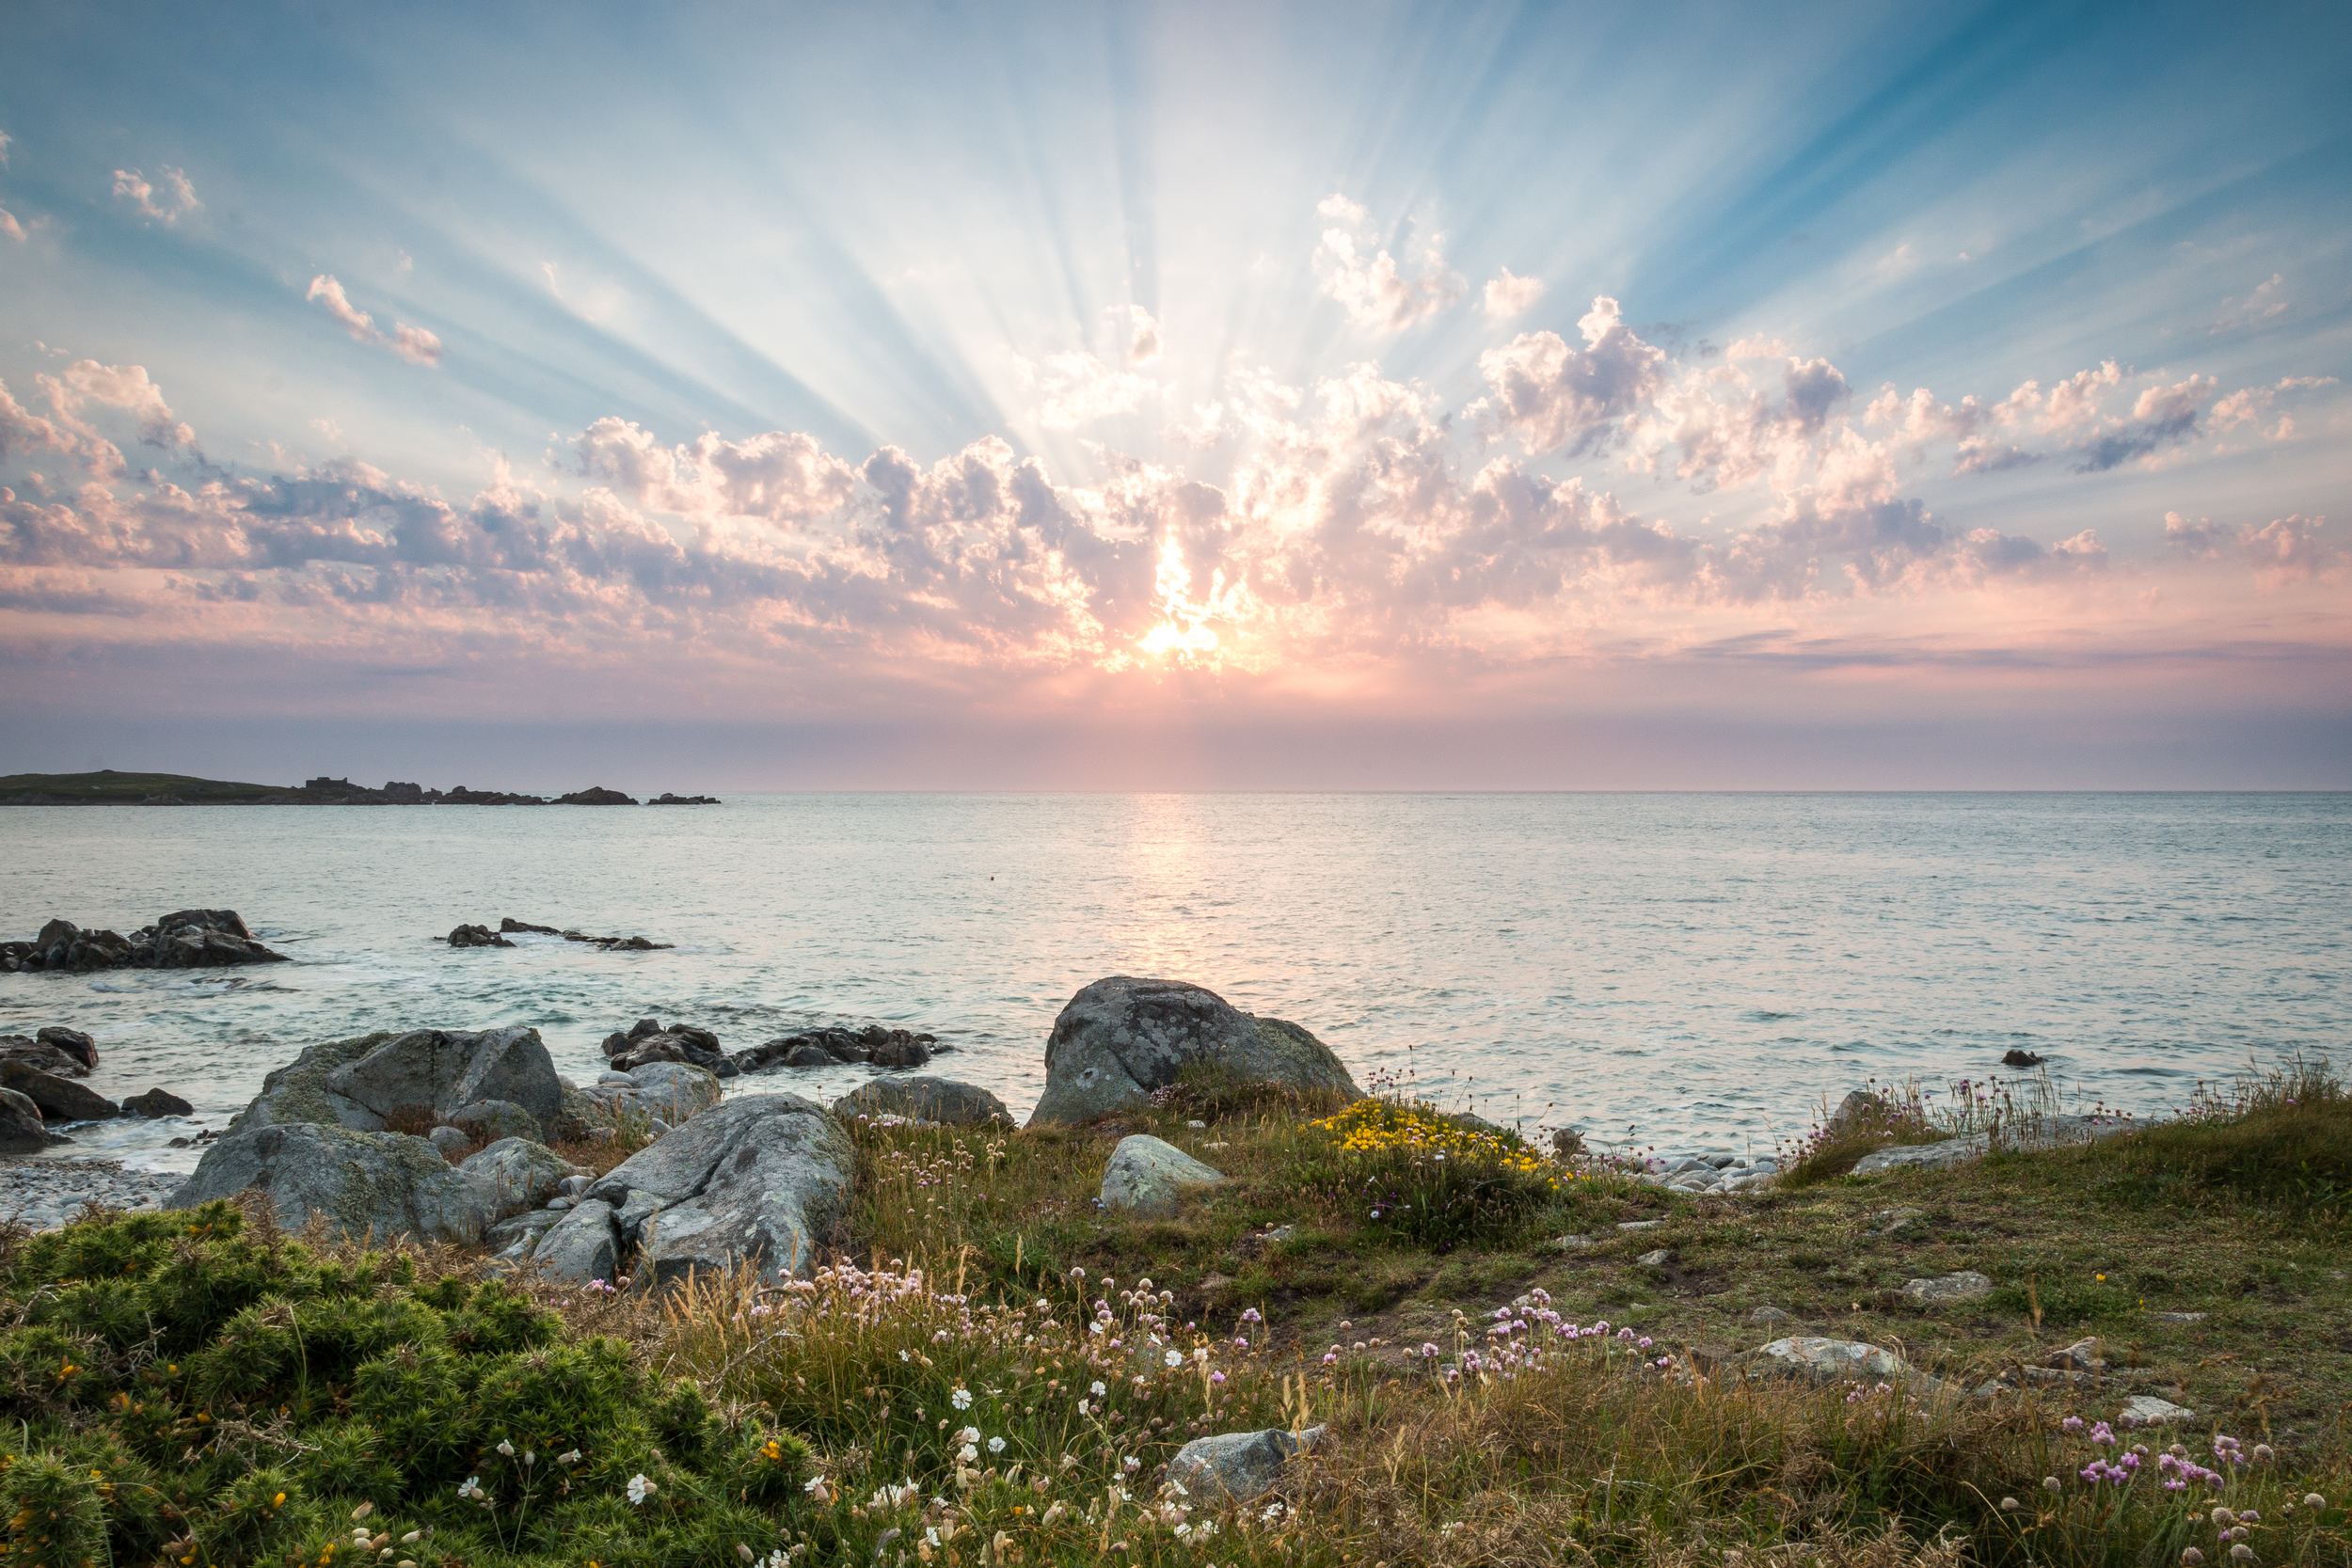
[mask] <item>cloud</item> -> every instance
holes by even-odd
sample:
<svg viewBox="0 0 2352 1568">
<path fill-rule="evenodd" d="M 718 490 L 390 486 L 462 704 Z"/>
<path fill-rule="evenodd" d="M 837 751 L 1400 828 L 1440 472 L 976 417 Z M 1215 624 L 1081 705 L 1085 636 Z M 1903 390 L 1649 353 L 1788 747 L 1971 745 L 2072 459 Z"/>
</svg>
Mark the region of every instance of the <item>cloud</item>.
<svg viewBox="0 0 2352 1568">
<path fill-rule="evenodd" d="M 113 195 L 119 199 L 128 199 L 145 217 L 170 226 L 202 207 L 191 184 L 181 169 L 166 166 L 159 170 L 158 183 L 150 183 L 138 169 L 114 170 Z"/>
<path fill-rule="evenodd" d="M 120 448 L 84 415 L 93 407 L 118 410 L 133 417 L 138 441 L 160 451 L 174 452 L 194 447 L 195 432 L 175 415 L 142 366 L 107 366 L 92 359 L 74 361 L 56 375 L 36 374 L 35 385 L 51 406 L 48 418 L 29 413 L 0 382 L 0 460 L 35 451 L 54 451 L 74 459 L 93 480 L 114 479 L 128 471 Z"/>
<path fill-rule="evenodd" d="M 1312 268 L 1322 293 L 1342 305 L 1354 324 L 1369 331 L 1400 331 L 1450 308 L 1467 293 L 1466 279 L 1448 268 L 1442 251 L 1442 236 L 1433 234 L 1422 251 L 1418 272 L 1412 275 L 1386 248 L 1376 248 L 1350 231 L 1367 224 L 1370 215 L 1365 208 L 1336 194 L 1318 203 L 1317 214 L 1348 226 L 1324 230 L 1312 259 Z"/>
<path fill-rule="evenodd" d="M 1516 277 L 1505 267 L 1485 285 L 1483 296 L 1484 310 L 1489 319 L 1502 320 L 1522 313 L 1540 300 L 1546 291 L 1546 285 L 1538 278 Z"/>
<path fill-rule="evenodd" d="M 1107 417 L 1134 412 L 1155 385 L 1132 372 L 1113 370 L 1089 352 L 1079 351 L 1048 356 L 1041 365 L 1016 356 L 1015 368 L 1023 382 L 1040 394 L 1036 416 L 1050 429 L 1071 429 Z"/>
<path fill-rule="evenodd" d="M 27 237 L 25 230 L 15 216 L 5 209 L 0 209 L 0 234 L 22 244 L 25 242 Z"/>
<path fill-rule="evenodd" d="M 1135 366 L 1149 363 L 1160 356 L 1162 346 L 1160 325 L 1144 307 L 1131 305 L 1126 308 L 1129 330 L 1128 363 Z"/>
<path fill-rule="evenodd" d="M 1580 455 L 1604 445 L 1622 423 L 1652 397 L 1663 382 L 1664 351 L 1644 341 L 1623 323 L 1617 301 L 1601 295 L 1578 324 L 1586 347 L 1574 350 L 1550 330 L 1526 335 L 1481 355 L 1480 365 L 1498 423 L 1535 452 Z"/>
<path fill-rule="evenodd" d="M 2284 313 L 2292 304 L 2282 296 L 2283 275 L 2275 273 L 2269 279 L 2260 284 L 2243 298 L 2228 298 L 2223 301 L 2223 314 L 2208 327 L 2212 334 L 2252 330 Z"/>
<path fill-rule="evenodd" d="M 0 131 L 0 168 L 9 167 L 9 150 L 13 139 L 6 131 Z"/>
<path fill-rule="evenodd" d="M 2078 445 L 2075 472 L 2101 472 L 2186 441 L 2196 435 L 2204 404 L 2217 385 L 2214 378 L 2193 375 L 2169 387 L 2153 386 L 2143 390 L 2134 404 L 2130 421 L 2115 421 L 2106 434 Z"/>
<path fill-rule="evenodd" d="M 306 292 L 305 300 L 322 303 L 328 314 L 341 324 L 354 341 L 367 345 L 389 347 L 405 361 L 429 367 L 438 367 L 443 346 L 437 336 L 428 330 L 398 322 L 389 339 L 377 330 L 372 316 L 352 305 L 342 283 L 330 274 L 315 276 Z"/>
<path fill-rule="evenodd" d="M 2166 513 L 2166 543 L 2189 558 L 2213 561 L 2235 554 L 2252 567 L 2259 586 L 2269 592 L 2319 579 L 2334 579 L 2352 562 L 2352 552 L 2330 546 L 2320 535 L 2328 519 L 2293 515 L 2263 525 L 2217 526 L 2207 517 L 2192 523 L 2180 512 Z"/>
<path fill-rule="evenodd" d="M 593 423 L 571 443 L 578 473 L 611 484 L 628 502 L 669 514 L 700 517 L 747 517 L 779 524 L 801 523 L 839 510 L 850 498 L 854 474 L 847 465 L 824 452 L 813 436 L 775 431 L 733 443 L 707 432 L 690 443 L 666 445 L 630 421 L 609 416 Z"/>
</svg>

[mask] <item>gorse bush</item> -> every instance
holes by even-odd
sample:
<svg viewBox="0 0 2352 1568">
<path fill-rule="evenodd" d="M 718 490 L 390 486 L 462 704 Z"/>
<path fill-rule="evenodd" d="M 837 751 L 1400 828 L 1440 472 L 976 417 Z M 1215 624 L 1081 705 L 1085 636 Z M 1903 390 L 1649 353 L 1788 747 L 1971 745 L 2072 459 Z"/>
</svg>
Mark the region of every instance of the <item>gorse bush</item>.
<svg viewBox="0 0 2352 1568">
<path fill-rule="evenodd" d="M 421 1277 L 413 1257 L 393 1252 L 337 1260 L 253 1227 L 237 1208 L 221 1202 L 195 1212 L 135 1215 L 39 1236 L 16 1245 L 0 1269 L 11 1326 L 0 1334 L 0 1495 L 8 1563 L 329 1561 L 338 1554 L 427 1563 L 572 1550 L 586 1541 L 601 1564 L 704 1562 L 778 1537 L 774 1507 L 796 1494 L 807 1454 L 801 1441 L 755 1422 L 718 1418 L 693 1385 L 652 1377 L 628 1345 L 606 1338 L 565 1343 L 559 1319 L 499 1281 Z"/>
<path fill-rule="evenodd" d="M 1360 1205 L 1377 1235 L 1433 1248 L 1507 1239 L 1555 1200 L 1565 1184 L 1581 1180 L 1577 1173 L 1536 1153 L 1517 1133 L 1446 1115 L 1417 1101 L 1366 1098 L 1329 1117 L 1308 1124 L 1294 1170 L 1299 1184 L 1337 1201 Z"/>
</svg>

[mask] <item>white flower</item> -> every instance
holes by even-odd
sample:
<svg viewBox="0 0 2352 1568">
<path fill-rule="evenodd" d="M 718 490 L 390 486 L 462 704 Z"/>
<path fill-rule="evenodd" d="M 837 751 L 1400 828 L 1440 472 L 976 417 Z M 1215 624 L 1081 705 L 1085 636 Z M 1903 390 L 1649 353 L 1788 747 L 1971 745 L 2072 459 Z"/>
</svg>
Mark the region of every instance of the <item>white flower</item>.
<svg viewBox="0 0 2352 1568">
<path fill-rule="evenodd" d="M 515 1457 L 516 1451 L 510 1441 L 501 1440 L 495 1450 L 505 1457 L 511 1458 Z"/>
<path fill-rule="evenodd" d="M 1164 1358 L 1167 1366 L 1171 1369 L 1180 1368 L 1184 1362 L 1184 1356 L 1179 1351 L 1171 1350 L 1167 1352 Z"/>
<path fill-rule="evenodd" d="M 1090 1386 L 1090 1392 L 1094 1397 L 1099 1398 L 1105 1396 L 1107 1391 L 1105 1384 L 1100 1380 L 1095 1380 Z"/>
<path fill-rule="evenodd" d="M 1082 1416 L 1090 1416 L 1092 1412 L 1089 1401 L 1082 1398 L 1078 1402 L 1078 1413 Z"/>
<path fill-rule="evenodd" d="M 961 1443 L 969 1444 L 977 1443 L 981 1434 L 976 1427 L 967 1426 L 959 1430 L 956 1434 L 956 1440 Z"/>
<path fill-rule="evenodd" d="M 658 1489 L 655 1483 L 641 1472 L 632 1478 L 627 1485 L 627 1494 L 632 1506 L 641 1505 L 646 1497 L 655 1494 Z M 810 1490 L 814 1491 L 816 1485 L 821 1483 L 821 1477 L 812 1485 Z"/>
<path fill-rule="evenodd" d="M 1140 1460 L 1134 1456 L 1127 1456 L 1122 1460 L 1121 1466 L 1123 1471 L 1131 1474 L 1140 1469 L 1141 1465 Z"/>
<path fill-rule="evenodd" d="M 1279 1522 L 1285 1511 L 1282 1501 L 1277 1500 L 1268 1505 L 1262 1516 L 1266 1523 Z"/>
<path fill-rule="evenodd" d="M 959 1450 L 958 1457 L 961 1462 L 966 1465 L 975 1463 L 978 1455 L 978 1449 L 972 1444 L 967 1442 Z"/>
<path fill-rule="evenodd" d="M 986 1446 L 989 1452 L 993 1455 L 998 1454 L 1002 1452 L 1006 1445 L 1005 1439 L 1001 1436 L 993 1436 L 989 1438 Z"/>
<path fill-rule="evenodd" d="M 557 1456 L 557 1463 L 568 1466 L 578 1463 L 581 1457 L 580 1450 L 575 1449 Z"/>
<path fill-rule="evenodd" d="M 479 1482 L 478 1477 L 470 1476 L 457 1487 L 457 1495 L 462 1498 L 470 1500 L 485 1499 L 486 1495 Z"/>
<path fill-rule="evenodd" d="M 953 1390 L 950 1399 L 951 1405 L 958 1411 L 968 1409 L 972 1402 L 973 1398 L 968 1389 L 959 1386 Z"/>
<path fill-rule="evenodd" d="M 1099 1336 L 1106 1332 L 1107 1324 L 1099 1319 L 1089 1324 L 1091 1333 Z"/>
<path fill-rule="evenodd" d="M 934 1548 L 940 1547 L 942 1544 L 936 1528 L 927 1528 L 925 1531 L 926 1543 Z"/>
</svg>

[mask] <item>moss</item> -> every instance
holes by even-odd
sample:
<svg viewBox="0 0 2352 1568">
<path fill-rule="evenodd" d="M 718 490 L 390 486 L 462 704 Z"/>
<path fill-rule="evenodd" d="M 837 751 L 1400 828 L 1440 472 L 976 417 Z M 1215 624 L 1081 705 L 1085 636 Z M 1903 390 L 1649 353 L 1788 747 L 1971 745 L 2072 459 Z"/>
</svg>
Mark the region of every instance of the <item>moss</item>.
<svg viewBox="0 0 2352 1568">
<path fill-rule="evenodd" d="M 266 1075 L 261 1099 L 269 1105 L 269 1116 L 278 1124 L 308 1122 L 329 1126 L 340 1125 L 326 1081 L 333 1073 L 400 1036 L 392 1032 L 379 1032 L 337 1041 L 325 1042 L 306 1048 L 295 1061 Z M 230 1132 L 240 1131 L 246 1116 L 243 1112 L 230 1123 Z"/>
</svg>

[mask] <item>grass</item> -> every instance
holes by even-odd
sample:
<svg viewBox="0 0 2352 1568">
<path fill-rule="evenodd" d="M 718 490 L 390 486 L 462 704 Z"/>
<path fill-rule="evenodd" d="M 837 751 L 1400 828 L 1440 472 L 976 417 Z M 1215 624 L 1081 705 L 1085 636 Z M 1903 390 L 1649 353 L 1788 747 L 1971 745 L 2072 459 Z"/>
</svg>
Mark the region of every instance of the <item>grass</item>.
<svg viewBox="0 0 2352 1568">
<path fill-rule="evenodd" d="M 1688 1199 L 1606 1173 L 1572 1175 L 1476 1125 L 1365 1110 L 1327 1127 L 1327 1108 L 1174 1094 L 1102 1127 L 1027 1132 L 859 1125 L 860 1176 L 829 1267 L 809 1282 L 734 1275 L 663 1298 L 470 1280 L 471 1259 L 442 1250 L 377 1258 L 226 1227 L 217 1240 L 148 1235 L 137 1219 L 14 1243 L 0 1265 L 8 1561 L 93 1560 L 167 1561 L 192 1530 L 199 1561 L 318 1562 L 358 1528 L 390 1532 L 391 1568 L 596 1561 L 926 1564 L 1602 1564 L 1661 1568 L 1959 1568 L 1963 1563 L 2160 1568 L 2193 1548 L 2217 1568 L 2241 1543 L 2264 1564 L 2352 1564 L 2344 1504 L 2352 1488 L 2352 1298 L 2335 1160 L 2352 1111 L 2324 1064 L 2204 1095 L 2183 1120 L 2090 1146 L 1875 1177 L 1833 1176 L 1750 1199 Z M 1356 1162 L 1411 1161 L 1484 1136 L 1489 1169 L 1530 1162 L 1524 1207 L 1471 1205 L 1461 1225 L 1417 1235 L 1360 1202 Z M 1327 1438 L 1246 1508 L 1164 1486 L 1160 1468 L 1194 1435 L 1320 1423 Z M 1117 1136 L 1160 1134 L 1230 1175 L 1163 1221 L 1099 1210 L 1094 1189 Z M 1740 1352 L 1794 1331 L 1874 1341 L 1943 1384 L 1820 1386 L 1741 1376 Z M 495 1445 L 511 1427 L 547 1449 L 589 1432 L 571 1492 L 540 1497 Z M 1965 1396 L 2089 1333 L 2108 1368 L 2101 1381 Z M 1992 1296 L 1930 1311 L 1900 1286 L 1968 1267 L 1993 1276 Z M 2101 1431 L 2131 1393 L 2155 1393 L 2199 1412 L 2177 1428 Z M 510 1399 L 522 1364 L 563 1353 L 562 1372 Z M 187 1256 L 216 1257 L 213 1285 L 194 1287 Z M 474 1475 L 493 1503 L 456 1495 Z M 1769 1303 L 1791 1321 L 1749 1323 Z"/>
<path fill-rule="evenodd" d="M 111 803 L 137 803 L 151 797 L 174 796 L 188 801 L 250 801 L 289 794 L 286 787 L 201 779 L 171 774 L 126 772 L 106 769 L 78 774 L 23 774 L 0 776 L 0 799 L 24 794 L 45 794 L 55 799 Z"/>
</svg>

